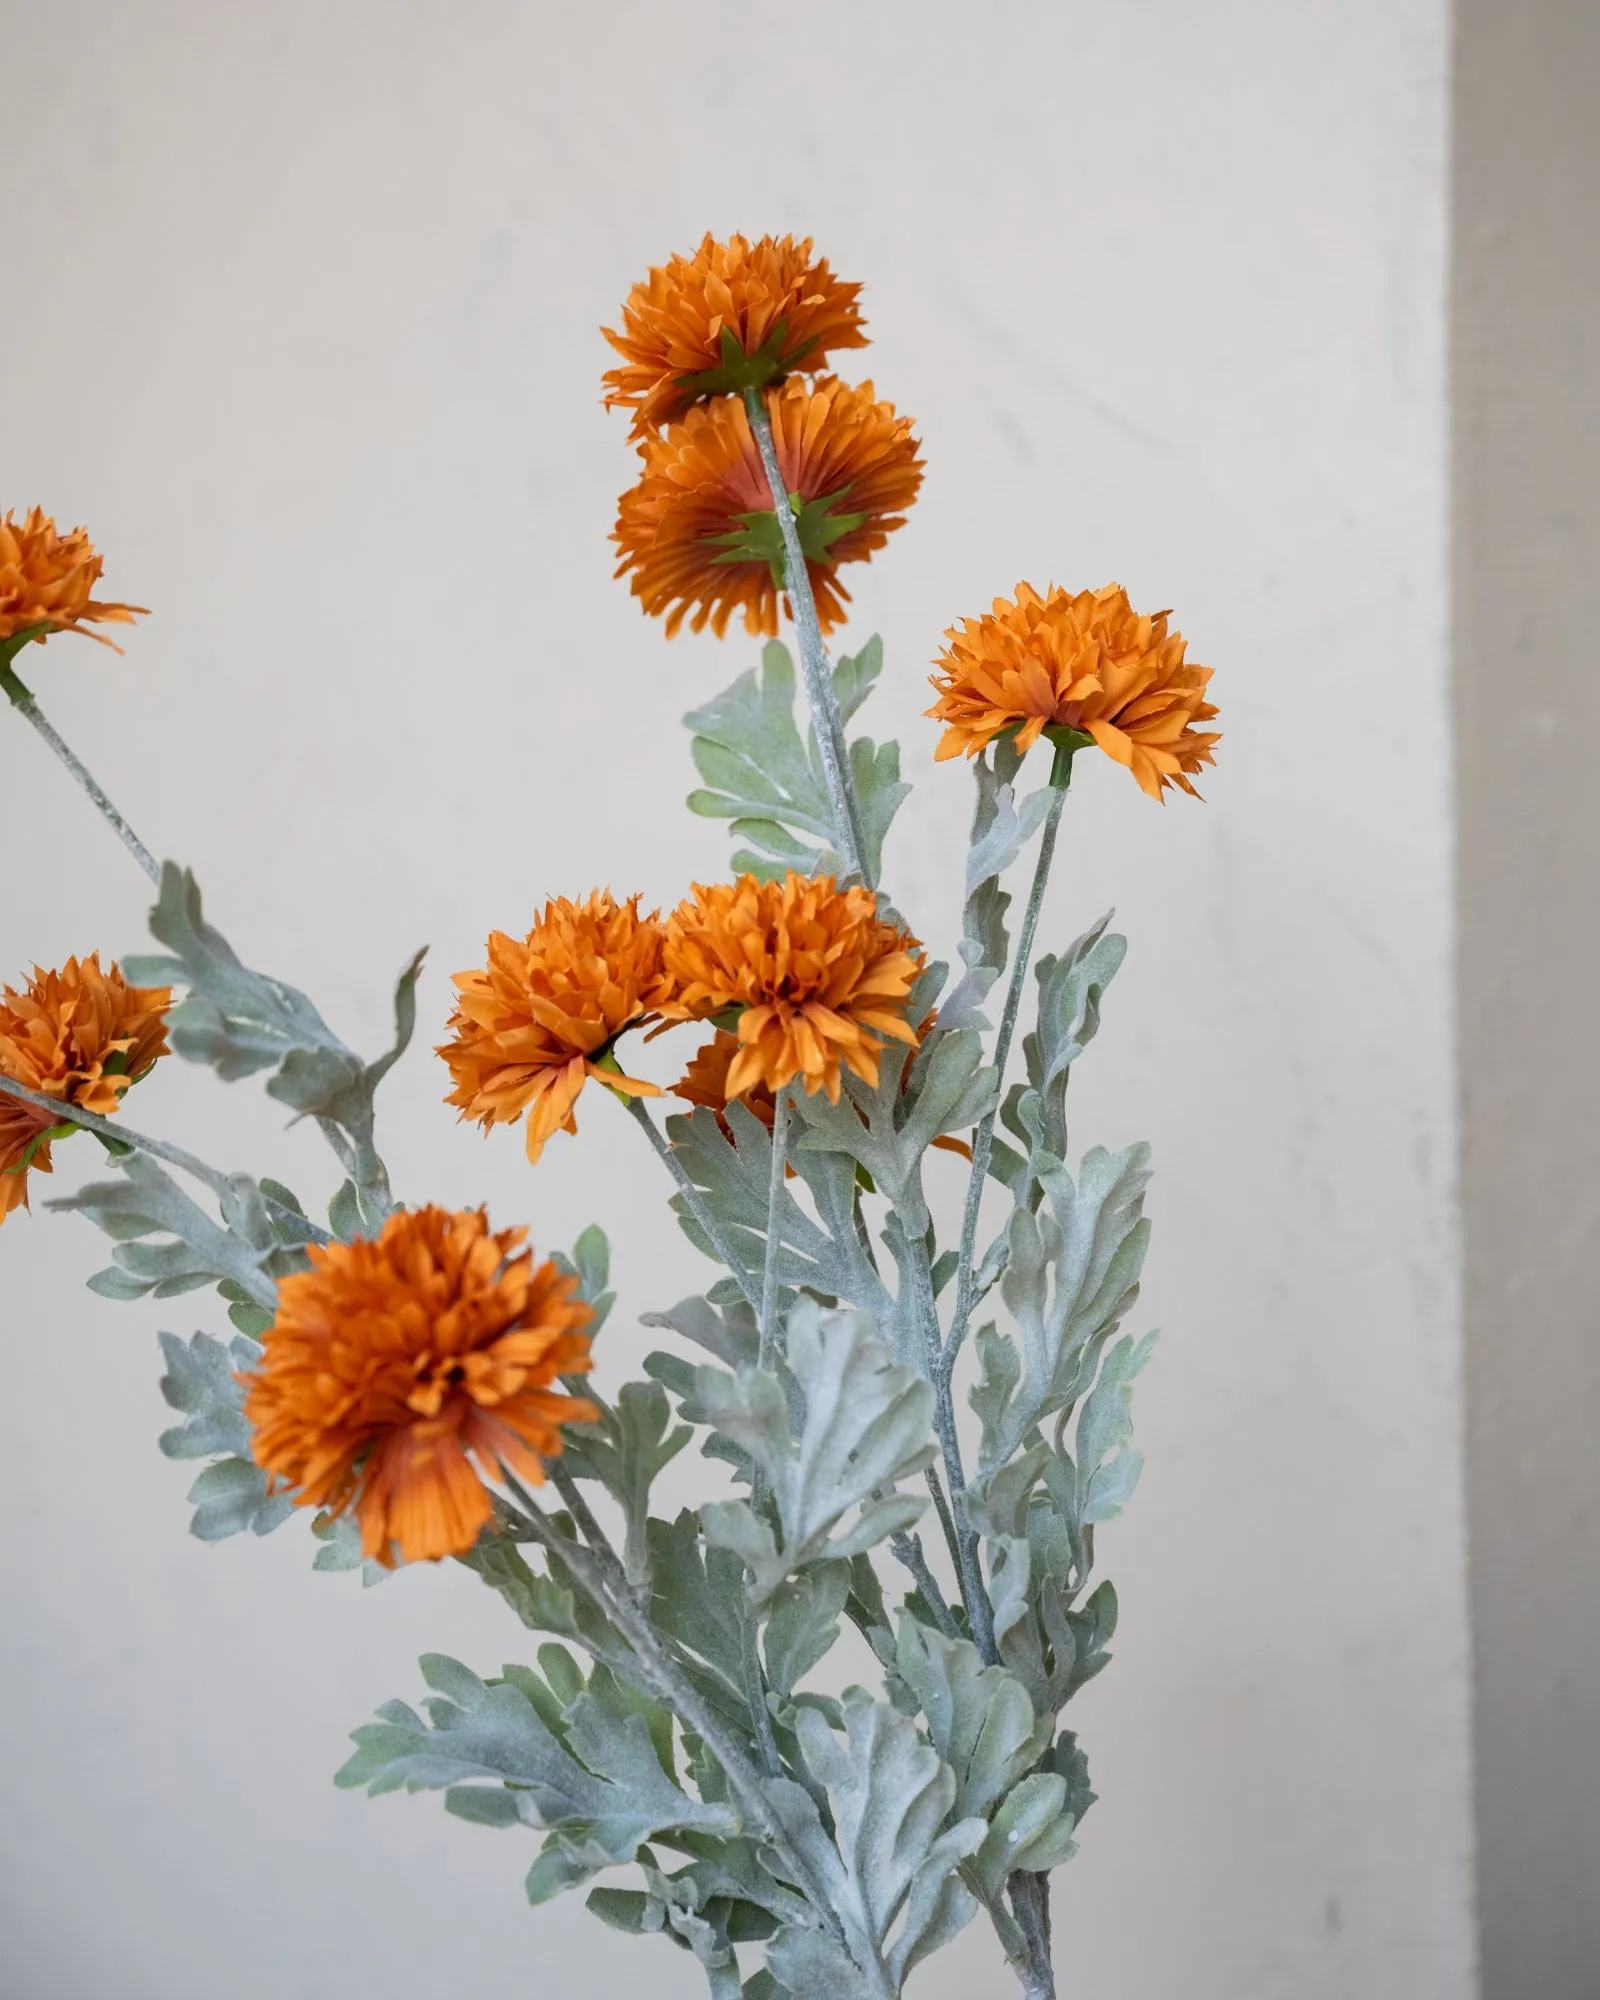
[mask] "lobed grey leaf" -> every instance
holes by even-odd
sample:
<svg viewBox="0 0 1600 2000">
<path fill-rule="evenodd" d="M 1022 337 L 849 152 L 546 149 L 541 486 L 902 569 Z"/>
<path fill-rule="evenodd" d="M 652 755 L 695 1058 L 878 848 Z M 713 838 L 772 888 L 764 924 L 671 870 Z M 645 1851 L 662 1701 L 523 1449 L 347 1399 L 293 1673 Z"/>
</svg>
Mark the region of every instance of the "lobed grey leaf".
<svg viewBox="0 0 1600 2000">
<path fill-rule="evenodd" d="M 1038 991 L 1036 1027 L 1022 1042 L 1030 1093 L 1036 1104 L 1036 1149 L 1060 1160 L 1067 1152 L 1065 1097 L 1069 1070 L 1098 1031 L 1102 995 L 1124 960 L 1127 940 L 1107 929 L 1113 914 L 1109 912 L 1059 955 L 1043 955 L 1034 967 Z"/>
<path fill-rule="evenodd" d="M 853 1555 L 917 1520 L 925 1504 L 923 1496 L 894 1493 L 896 1482 L 932 1462 L 933 1387 L 910 1370 L 895 1364 L 866 1312 L 826 1311 L 803 1299 L 787 1319 L 787 1363 L 805 1403 L 803 1428 L 793 1433 L 783 1386 L 772 1372 L 753 1368 L 735 1376 L 707 1367 L 698 1372 L 699 1398 L 713 1425 L 756 1461 L 767 1477 L 782 1539 L 743 1500 L 712 1503 L 700 1511 L 707 1541 L 738 1554 L 751 1573 L 750 1602 L 765 1607 L 785 1576 L 814 1562 Z M 855 1523 L 845 1526 L 845 1516 L 858 1509 Z"/>
<path fill-rule="evenodd" d="M 997 1903 L 1009 1876 L 1015 1871 L 1044 1872 L 1069 1859 L 1077 1850 L 1071 1837 L 1076 1823 L 1069 1807 L 1067 1781 L 1055 1773 L 1038 1772 L 1021 1780 L 1007 1795 L 987 1830 L 982 1843 L 963 1872 L 987 1905 Z"/>
<path fill-rule="evenodd" d="M 577 1696 L 554 1728 L 527 1691 L 538 1680 L 526 1669 L 507 1668 L 504 1681 L 490 1685 L 447 1656 L 425 1654 L 420 1666 L 431 1689 L 427 1721 L 400 1702 L 386 1704 L 379 1721 L 352 1732 L 357 1749 L 335 1779 L 344 1788 L 366 1787 L 373 1796 L 386 1791 L 454 1788 L 477 1781 L 512 1787 L 519 1819 L 556 1835 L 529 1872 L 528 1894 L 536 1902 L 587 1879 L 603 1868 L 635 1859 L 644 1841 L 681 1830 L 737 1835 L 740 1818 L 728 1805 L 689 1798 L 665 1772 L 644 1716 L 608 1714 L 591 1691 Z"/>
<path fill-rule="evenodd" d="M 838 873 L 838 836 L 814 733 L 802 740 L 794 715 L 796 676 L 789 652 L 774 640 L 763 649 L 760 673 L 747 672 L 709 703 L 683 718 L 693 734 L 691 750 L 704 786 L 689 795 L 690 809 L 703 816 L 730 819 L 733 833 L 764 852 L 736 854 L 735 866 L 771 878 L 792 867 L 802 874 Z M 898 745 L 858 738 L 849 745 L 849 758 L 867 840 L 869 872 L 877 877 L 885 835 L 909 787 L 900 780 Z M 857 710 L 881 672 L 881 646 L 874 640 L 853 659 L 843 658 L 833 670 L 834 687 L 846 716 Z"/>
<path fill-rule="evenodd" d="M 848 1560 L 822 1562 L 780 1585 L 772 1599 L 763 1636 L 763 1649 L 768 1681 L 774 1693 L 787 1699 L 800 1681 L 829 1651 L 839 1635 L 839 1619 L 851 1591 L 852 1571 Z"/>
<path fill-rule="evenodd" d="M 768 1963 L 781 1982 L 799 1995 L 817 1991 L 832 1967 L 836 1994 L 840 1971 L 854 1970 L 870 1991 L 898 1995 L 909 1970 L 967 1923 L 978 1907 L 955 1871 L 977 1849 L 987 1829 L 975 1816 L 944 1827 L 956 1795 L 956 1777 L 906 1718 L 856 1689 L 844 1701 L 846 1740 L 841 1745 L 815 1710 L 801 1710 L 795 1728 L 807 1772 L 826 1796 L 835 1832 L 829 1838 L 810 1793 L 787 1777 L 767 1781 L 766 1793 L 789 1838 L 808 1864 L 842 1928 L 848 1957 L 821 1932 L 785 1926 L 768 1945 Z"/>
<path fill-rule="evenodd" d="M 1021 1203 L 1014 1210 L 1007 1230 L 1007 1265 L 999 1287 L 1018 1329 L 1018 1344 L 999 1334 L 980 1340 L 979 1353 L 985 1374 L 970 1398 L 984 1425 L 978 1470 L 986 1475 L 1011 1457 L 1032 1428 L 1051 1413 L 1072 1403 L 1090 1387 L 1100 1348 L 1135 1299 L 1149 1231 L 1141 1211 L 1148 1174 L 1148 1148 L 1141 1143 L 1115 1155 L 1097 1147 L 1084 1156 L 1076 1185 L 1064 1167 L 1051 1162 L 1039 1172 L 1048 1205 L 1036 1216 Z M 1006 1357 L 1008 1344 L 1021 1350 Z"/>
<path fill-rule="evenodd" d="M 167 1457 L 182 1460 L 225 1454 L 249 1456 L 251 1432 L 242 1410 L 243 1390 L 235 1375 L 252 1371 L 261 1355 L 259 1343 L 241 1336 L 227 1346 L 202 1331 L 186 1342 L 174 1334 L 162 1332 L 158 1337 L 168 1367 L 159 1384 L 165 1402 L 185 1415 L 184 1423 L 162 1433 L 157 1443 Z"/>
<path fill-rule="evenodd" d="M 162 1298 L 228 1280 L 267 1312 L 276 1306 L 276 1276 L 304 1265 L 304 1254 L 285 1245 L 274 1227 L 258 1187 L 245 1176 L 232 1176 L 221 1202 L 221 1222 L 209 1217 L 156 1160 L 136 1151 L 117 1161 L 119 1179 L 85 1184 L 72 1195 L 50 1201 L 50 1209 L 83 1213 L 116 1242 L 113 1273 L 98 1273 L 91 1286 L 106 1296 L 130 1298 L 150 1293 Z"/>
<path fill-rule="evenodd" d="M 195 1508 L 190 1532 L 202 1541 L 215 1542 L 249 1530 L 259 1536 L 269 1533 L 288 1519 L 294 1504 L 292 1494 L 270 1494 L 267 1475 L 249 1459 L 230 1455 L 212 1462 L 197 1478 L 187 1495 Z"/>
<path fill-rule="evenodd" d="M 896 1652 L 896 1670 L 925 1716 L 932 1745 L 953 1771 L 958 1785 L 952 1810 L 959 1817 L 987 1814 L 998 1799 L 1038 1761 L 1052 1743 L 1053 1717 L 1036 1717 L 1026 1689 L 1003 1665 L 986 1665 L 977 1647 L 965 1639 L 951 1639 L 911 1617 L 901 1615 Z"/>
<path fill-rule="evenodd" d="M 247 967 L 206 917 L 194 875 L 170 862 L 165 865 L 149 929 L 172 955 L 130 960 L 146 978 L 184 986 L 187 994 L 168 1016 L 172 1045 L 182 1057 L 211 1065 L 225 1081 L 272 1069 L 267 1092 L 302 1115 L 313 1115 L 352 1175 L 366 1227 L 375 1229 L 393 1208 L 386 1174 L 373 1142 L 373 1098 L 376 1087 L 408 1045 L 415 1026 L 415 990 L 424 954 L 418 951 L 401 973 L 394 995 L 395 1035 L 389 1051 L 367 1064 L 332 1033 L 311 1001 L 298 989 Z"/>
<path fill-rule="evenodd" d="M 687 1424 L 669 1428 L 671 1412 L 666 1393 L 657 1382 L 625 1383 L 614 1409 L 603 1409 L 598 1422 L 566 1426 L 563 1465 L 574 1477 L 598 1480 L 622 1508 L 625 1526 L 624 1567 L 629 1583 L 638 1588 L 649 1580 L 649 1551 L 645 1533 L 650 1489 L 656 1477 L 693 1435 Z"/>
</svg>

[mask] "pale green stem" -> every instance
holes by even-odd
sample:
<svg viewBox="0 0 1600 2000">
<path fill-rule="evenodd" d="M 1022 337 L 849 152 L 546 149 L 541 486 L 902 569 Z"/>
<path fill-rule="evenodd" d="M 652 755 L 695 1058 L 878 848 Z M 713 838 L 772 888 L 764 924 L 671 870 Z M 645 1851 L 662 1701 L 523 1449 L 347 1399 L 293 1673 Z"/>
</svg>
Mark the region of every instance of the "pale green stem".
<svg viewBox="0 0 1600 2000">
<path fill-rule="evenodd" d="M 1071 759 L 1058 757 L 1056 771 L 1052 772 L 1053 795 L 1048 808 L 1029 897 L 1015 951 L 1012 970 L 993 1056 L 996 1079 L 995 1101 L 978 1126 L 963 1219 L 956 1304 L 940 1367 L 947 1385 L 976 1304 L 975 1251 L 981 1204 L 991 1158 L 996 1116 L 1005 1091 L 1005 1072 L 1018 1018 L 1025 978 L 1033 947 L 1070 778 Z"/>
<path fill-rule="evenodd" d="M 935 1426 L 945 1466 L 955 1530 L 955 1553 L 962 1594 L 974 1638 L 987 1661 L 995 1660 L 992 1610 L 982 1573 L 977 1535 L 966 1520 L 964 1500 L 966 1484 L 954 1411 L 950 1374 L 942 1365 L 939 1321 L 925 1242 L 921 1235 L 907 1236 L 908 1261 L 916 1299 L 917 1315 L 923 1327 L 927 1372 L 935 1390 Z"/>
<path fill-rule="evenodd" d="M 846 868 L 873 887 L 868 870 L 869 847 L 849 763 L 849 753 L 796 520 L 776 452 L 770 419 L 762 393 L 753 388 L 745 390 L 745 408 L 759 449 L 783 543 L 785 582 L 794 619 L 797 646 L 815 725 L 815 733 L 834 816 L 836 836 Z"/>
<path fill-rule="evenodd" d="M 771 1369 L 778 1349 L 777 1304 L 780 1237 L 790 1111 L 790 1090 L 786 1087 L 775 1094 L 768 1196 L 767 1228 L 764 1251 L 759 1330 L 759 1366 Z"/>
<path fill-rule="evenodd" d="M 1007 1880 L 1014 1913 L 1026 1941 L 1028 1964 L 1024 1984 L 1026 2000 L 1055 2000 L 1055 1984 L 1052 1961 L 1049 1908 L 1049 1882 L 1047 1874 L 1016 1870 Z"/>
<path fill-rule="evenodd" d="M 826 1890 L 785 1834 L 765 1797 L 760 1773 L 680 1669 L 629 1591 L 608 1588 L 605 1566 L 599 1557 L 560 1533 L 510 1471 L 502 1466 L 502 1477 L 534 1537 L 564 1565 L 602 1615 L 621 1632 L 633 1650 L 647 1681 L 704 1743 L 723 1770 L 748 1824 L 773 1848 L 836 1937 L 843 1937 Z M 594 1531 L 620 1572 L 620 1563 L 597 1524 Z"/>
<path fill-rule="evenodd" d="M 196 1178 L 220 1196 L 231 1192 L 229 1178 L 176 1146 L 152 1138 L 62 1100 L 33 1091 L 0 1074 L 0 1091 L 51 1114 L 52 1122 L 71 1123 L 111 1141 L 119 1150 L 135 1149 L 174 1166 Z"/>
<path fill-rule="evenodd" d="M 961 1636 L 959 1627 L 947 1604 L 942 1590 L 927 1561 L 919 1535 L 900 1532 L 889 1537 L 890 1549 L 915 1580 L 941 1631 L 948 1638 L 957 1639 Z"/>
<path fill-rule="evenodd" d="M 655 1125 L 642 1101 L 635 1096 L 627 1100 L 628 1112 L 644 1131 L 658 1156 L 668 1168 L 683 1195 L 690 1213 L 718 1257 L 726 1266 L 754 1312 L 760 1314 L 762 1303 L 760 1293 L 748 1271 L 733 1251 L 719 1225 L 669 1143 Z"/>
<path fill-rule="evenodd" d="M 33 696 L 8 662 L 0 665 L 0 688 L 9 698 L 13 708 L 29 722 L 117 834 L 149 879 L 159 885 L 161 873 L 160 866 L 82 762 L 43 714 Z"/>
</svg>

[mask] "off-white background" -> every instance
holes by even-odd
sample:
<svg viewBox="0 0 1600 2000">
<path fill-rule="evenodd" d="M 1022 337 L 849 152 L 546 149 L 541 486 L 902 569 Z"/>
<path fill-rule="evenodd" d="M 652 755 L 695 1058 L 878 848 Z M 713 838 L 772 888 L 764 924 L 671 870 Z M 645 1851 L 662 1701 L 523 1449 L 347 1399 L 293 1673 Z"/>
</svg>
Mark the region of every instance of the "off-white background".
<svg viewBox="0 0 1600 2000">
<path fill-rule="evenodd" d="M 656 1165 L 607 1099 L 530 1176 L 515 1137 L 454 1124 L 434 1057 L 452 971 L 550 895 L 608 882 L 664 902 L 724 866 L 721 830 L 680 810 L 692 777 L 678 717 L 752 659 L 749 642 L 665 641 L 611 578 L 607 531 L 630 464 L 622 421 L 599 408 L 600 337 L 632 278 L 706 229 L 806 230 L 867 292 L 874 348 L 850 363 L 919 419 L 930 475 L 910 524 L 860 582 L 855 636 L 884 631 L 891 670 L 875 716 L 919 782 L 889 856 L 896 897 L 948 949 L 967 792 L 917 713 L 940 627 L 1017 581 L 1125 582 L 1141 606 L 1168 605 L 1216 680 L 1227 736 L 1206 804 L 1153 805 L 1103 760 L 1081 766 L 1044 930 L 1058 944 L 1114 902 L 1133 946 L 1075 1093 L 1077 1143 L 1154 1141 L 1156 1238 L 1141 1315 L 1167 1332 L 1136 1409 L 1149 1469 L 1131 1514 L 1101 1544 L 1124 1604 L 1116 1664 L 1079 1704 L 1100 1801 L 1057 1894 L 1066 1989 L 1121 2000 L 1462 2000 L 1472 1990 L 1449 968 L 1442 333 L 1446 18 L 1437 0 L 842 5 L 170 5 L 6 6 L 2 504 L 42 503 L 109 551 L 108 587 L 154 607 L 123 661 L 71 640 L 33 656 L 40 697 L 153 846 L 197 867 L 216 918 L 250 960 L 307 987 L 358 1047 L 381 1045 L 388 981 L 416 942 L 433 944 L 417 1050 L 386 1087 L 386 1150 L 407 1198 L 478 1201 L 554 1246 L 600 1218 L 616 1240 L 622 1300 L 601 1360 L 613 1383 L 646 1349 L 635 1315 L 691 1290 L 705 1270 L 668 1224 Z M 160 1458 L 155 1328 L 220 1328 L 207 1294 L 145 1310 L 83 1293 L 101 1240 L 41 1208 L 0 1240 L 0 1770 L 0 1986 L 17 2000 L 403 2000 L 453 1985 L 603 1996 L 637 1980 L 695 1993 L 689 1961 L 598 1928 L 575 1900 L 533 1914 L 518 1889 L 533 1842 L 447 1820 L 435 1797 L 367 1802 L 330 1786 L 351 1725 L 417 1683 L 413 1655 L 440 1647 L 487 1671 L 534 1643 L 458 1568 L 408 1573 L 374 1593 L 309 1572 L 304 1530 L 208 1550 L 185 1536 L 187 1469 Z M 92 948 L 139 949 L 139 877 L 22 729 L 0 717 L 1 972 Z M 258 1094 L 169 1064 L 137 1096 L 139 1123 L 322 1197 L 330 1163 Z M 1004 1992 L 1010 1978 L 976 1926 L 922 1989 Z M 60 1153 L 60 1191 L 94 1165 L 75 1145 Z"/>
</svg>

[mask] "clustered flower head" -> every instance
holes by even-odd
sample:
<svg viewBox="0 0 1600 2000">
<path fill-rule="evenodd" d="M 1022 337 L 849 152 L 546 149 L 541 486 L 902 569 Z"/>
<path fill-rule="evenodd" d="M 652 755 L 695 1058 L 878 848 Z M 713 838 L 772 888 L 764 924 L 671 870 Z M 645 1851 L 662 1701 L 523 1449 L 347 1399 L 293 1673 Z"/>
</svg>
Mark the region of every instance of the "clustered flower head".
<svg viewBox="0 0 1600 2000">
<path fill-rule="evenodd" d="M 455 975 L 459 999 L 449 1024 L 450 1039 L 439 1048 L 457 1087 L 445 1100 L 487 1127 L 527 1115 L 527 1156 L 532 1163 L 556 1130 L 576 1131 L 573 1106 L 590 1076 L 625 1094 L 659 1095 L 655 1085 L 622 1075 L 610 1055 L 619 1034 L 648 1020 L 670 991 L 662 963 L 663 931 L 655 914 L 640 916 L 638 896 L 619 904 L 609 892 L 596 890 L 584 903 L 552 898 L 525 939 L 491 933 L 486 967 Z"/>
<path fill-rule="evenodd" d="M 607 406 L 633 408 L 636 439 L 678 417 L 701 396 L 766 386 L 803 362 L 815 369 L 830 351 L 867 345 L 857 302 L 860 286 L 835 279 L 826 260 L 813 258 L 811 239 L 762 237 L 753 244 L 737 233 L 722 243 L 708 233 L 692 257 L 674 256 L 634 287 L 623 309 L 621 331 L 603 329 L 605 337 L 625 363 L 604 376 Z"/>
<path fill-rule="evenodd" d="M 560 1377 L 589 1372 L 591 1308 L 577 1295 L 578 1281 L 551 1261 L 535 1266 L 522 1229 L 491 1232 L 485 1213 L 428 1207 L 391 1216 L 376 1239 L 310 1249 L 310 1268 L 280 1280 L 276 1317 L 244 1396 L 257 1464 L 295 1492 L 295 1503 L 357 1516 L 364 1555 L 392 1568 L 396 1545 L 402 1561 L 435 1560 L 470 1549 L 494 1510 L 489 1490 L 503 1466 L 529 1483 L 544 1482 L 544 1459 L 560 1455 L 562 1424 L 596 1420 L 597 1407 L 554 1386 Z"/>
<path fill-rule="evenodd" d="M 688 616 L 696 632 L 709 623 L 720 638 L 736 610 L 750 634 L 776 635 L 784 585 L 784 545 L 760 451 L 742 402 L 724 397 L 695 410 L 641 447 L 645 470 L 639 483 L 622 497 L 614 539 L 621 553 L 617 575 L 632 574 L 632 589 L 649 615 L 665 615 L 669 638 Z M 867 560 L 903 522 L 923 478 L 910 421 L 876 398 L 871 382 L 852 387 L 830 377 L 813 384 L 796 377 L 765 395 L 776 452 L 824 633 L 842 621 L 849 594 L 837 577 L 841 564 Z"/>
<path fill-rule="evenodd" d="M 115 1113 L 125 1092 L 167 1052 L 166 1019 L 172 989 L 130 986 L 116 965 L 103 971 L 97 952 L 84 959 L 70 958 L 57 970 L 38 969 L 22 989 L 0 988 L 0 1074 L 36 1093 L 103 1117 Z M 0 1224 L 13 1209 L 28 1206 L 28 1173 L 52 1171 L 50 1135 L 59 1123 L 50 1113 L 0 1091 Z"/>
<path fill-rule="evenodd" d="M 1218 734 L 1195 728 L 1218 712 L 1204 697 L 1212 670 L 1185 662 L 1183 637 L 1167 628 L 1167 614 L 1138 615 L 1119 585 L 1073 594 L 1054 586 L 1044 597 L 1022 582 L 1014 599 L 996 598 L 991 613 L 950 628 L 931 683 L 940 697 L 927 713 L 947 723 L 936 757 L 975 756 L 999 736 L 1014 729 L 1017 748 L 1025 752 L 1048 730 L 1079 731 L 1131 771 L 1143 790 L 1156 799 L 1171 785 L 1197 796 L 1188 776 L 1210 762 Z"/>
<path fill-rule="evenodd" d="M 688 622 L 722 637 L 736 611 L 750 634 L 776 635 L 781 611 L 792 617 L 780 506 L 788 506 L 822 632 L 841 623 L 849 594 L 837 577 L 842 564 L 867 560 L 901 524 L 923 478 L 911 421 L 877 398 L 870 382 L 851 387 L 832 376 L 808 379 L 829 352 L 868 344 L 856 302 L 860 287 L 838 281 L 806 240 L 731 237 L 725 244 L 708 235 L 692 258 L 673 257 L 630 294 L 622 331 L 605 335 L 627 364 L 605 376 L 608 404 L 630 406 L 643 466 L 640 481 L 621 498 L 614 536 L 623 575 L 648 615 L 664 615 L 669 638 Z M 755 431 L 763 410 L 771 430 L 778 496 Z"/>
<path fill-rule="evenodd" d="M 695 1053 L 679 1081 L 671 1087 L 672 1094 L 694 1106 L 713 1110 L 726 1136 L 733 1136 L 724 1114 L 726 1106 L 737 1098 L 770 1133 L 775 1126 L 775 1096 L 763 1081 L 756 1081 L 739 1092 L 729 1091 L 729 1071 L 741 1048 L 738 1036 L 720 1027 L 714 1030 L 713 1038 Z"/>
<path fill-rule="evenodd" d="M 905 1009 L 924 960 L 915 939 L 878 916 L 875 895 L 861 886 L 838 889 L 832 877 L 804 878 L 791 871 L 781 883 L 744 875 L 733 884 L 697 888 L 667 919 L 664 961 L 673 989 L 660 1011 L 665 1019 L 709 1019 L 736 1009 L 738 1050 L 725 1069 L 725 1095 L 735 1099 L 759 1084 L 774 1095 L 793 1082 L 838 1102 L 843 1068 L 875 1087 L 883 1036 L 917 1046 Z"/>
<path fill-rule="evenodd" d="M 114 644 L 107 636 L 87 629 L 96 622 L 128 623 L 145 608 L 95 599 L 92 594 L 104 565 L 81 527 L 61 536 L 53 520 L 36 507 L 19 521 L 10 510 L 0 519 L 0 646 L 26 632 L 45 640 L 51 633 L 77 630 L 103 644 Z"/>
</svg>

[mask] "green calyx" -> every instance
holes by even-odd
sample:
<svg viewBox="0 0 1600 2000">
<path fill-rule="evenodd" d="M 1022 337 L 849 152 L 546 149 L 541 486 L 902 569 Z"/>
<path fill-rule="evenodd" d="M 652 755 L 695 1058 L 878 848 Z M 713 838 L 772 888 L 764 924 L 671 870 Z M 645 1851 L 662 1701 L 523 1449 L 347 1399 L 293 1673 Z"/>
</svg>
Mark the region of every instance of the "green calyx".
<svg viewBox="0 0 1600 2000">
<path fill-rule="evenodd" d="M 786 351 L 787 323 L 780 318 L 758 350 L 747 352 L 732 329 L 724 325 L 720 334 L 721 361 L 714 368 L 677 378 L 679 387 L 694 397 L 728 393 L 741 394 L 748 389 L 760 390 L 793 368 L 816 343 L 811 338 Z"/>
<path fill-rule="evenodd" d="M 713 559 L 720 564 L 763 563 L 770 569 L 776 587 L 785 587 L 784 545 L 781 523 L 776 512 L 769 510 L 739 515 L 739 526 L 726 533 L 708 538 L 709 545 L 721 551 Z M 845 487 L 834 493 L 806 502 L 799 493 L 789 493 L 789 509 L 796 523 L 801 549 L 808 562 L 831 563 L 831 545 L 866 521 L 865 513 L 833 513 L 850 489 Z"/>
<path fill-rule="evenodd" d="M 19 1175 L 27 1172 L 41 1148 L 49 1144 L 72 1136 L 82 1128 L 70 1121 L 42 1129 L 32 1137 L 20 1159 L 12 1165 L 0 1170 L 0 1174 L 7 1176 Z"/>
<path fill-rule="evenodd" d="M 1063 725 L 1051 725 L 1042 732 L 1042 737 L 1053 745 L 1054 756 L 1050 777 L 1051 786 L 1064 791 L 1070 786 L 1072 759 L 1079 750 L 1094 746 L 1095 739 L 1086 732 Z"/>
<path fill-rule="evenodd" d="M 31 699 L 31 692 L 15 673 L 12 664 L 17 655 L 25 645 L 37 638 L 42 638 L 48 629 L 43 623 L 26 629 L 0 641 L 0 686 L 13 705 Z"/>
</svg>

